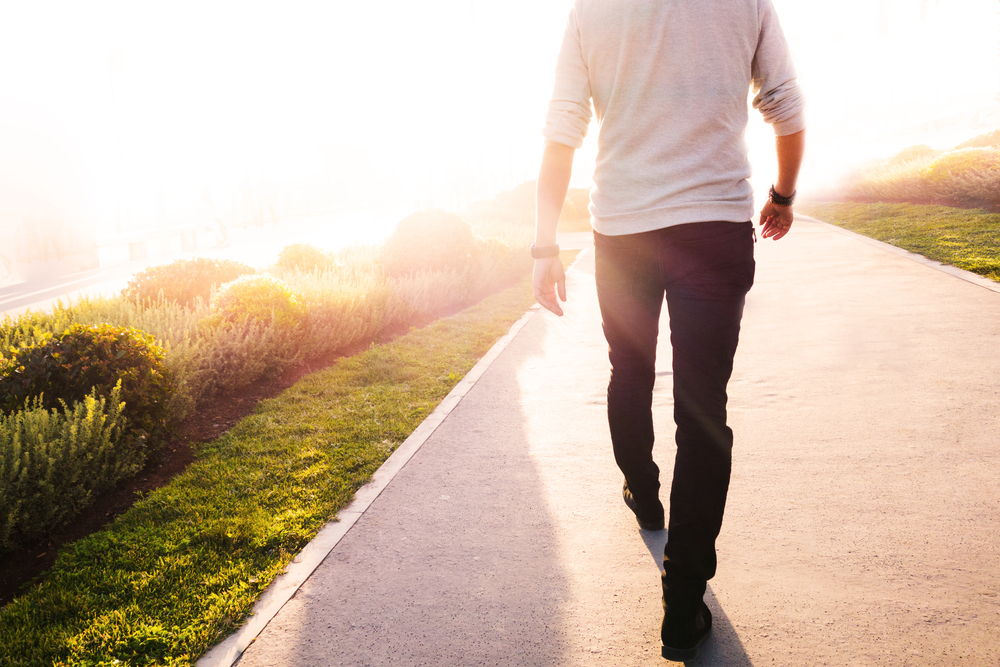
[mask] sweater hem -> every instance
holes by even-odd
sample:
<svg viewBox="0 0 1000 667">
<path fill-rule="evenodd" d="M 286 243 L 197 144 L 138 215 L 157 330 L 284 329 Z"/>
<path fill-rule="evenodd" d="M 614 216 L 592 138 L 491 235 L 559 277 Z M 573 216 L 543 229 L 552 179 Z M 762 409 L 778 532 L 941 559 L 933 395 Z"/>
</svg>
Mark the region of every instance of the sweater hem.
<svg viewBox="0 0 1000 667">
<path fill-rule="evenodd" d="M 612 236 L 641 233 L 683 224 L 714 221 L 727 221 L 737 223 L 744 223 L 753 218 L 753 201 L 745 202 L 723 203 L 716 202 L 709 205 L 702 203 L 665 207 L 625 213 L 606 215 L 592 215 L 591 223 L 595 231 L 603 235 Z"/>
</svg>

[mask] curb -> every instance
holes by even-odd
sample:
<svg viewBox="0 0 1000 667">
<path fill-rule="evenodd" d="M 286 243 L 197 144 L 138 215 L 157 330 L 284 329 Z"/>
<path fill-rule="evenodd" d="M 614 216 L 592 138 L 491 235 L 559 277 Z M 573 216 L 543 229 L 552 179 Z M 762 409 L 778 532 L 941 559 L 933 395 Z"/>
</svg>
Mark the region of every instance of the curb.
<svg viewBox="0 0 1000 667">
<path fill-rule="evenodd" d="M 375 472 L 370 482 L 357 491 L 352 502 L 337 514 L 338 519 L 329 522 L 318 533 L 267 588 L 254 606 L 247 622 L 234 633 L 205 653 L 196 663 L 196 667 L 231 667 L 331 552 L 400 471 L 475 385 L 486 371 L 540 308 L 537 303 L 529 309 L 465 376 L 429 415 Z M 566 272 L 570 272 L 591 248 L 581 250 Z"/>
<path fill-rule="evenodd" d="M 911 260 L 994 292 L 1000 294 L 1000 284 L 974 273 L 927 258 L 923 256 L 892 245 L 803 214 L 797 217 L 829 227 L 836 231 L 873 246 Z"/>
</svg>

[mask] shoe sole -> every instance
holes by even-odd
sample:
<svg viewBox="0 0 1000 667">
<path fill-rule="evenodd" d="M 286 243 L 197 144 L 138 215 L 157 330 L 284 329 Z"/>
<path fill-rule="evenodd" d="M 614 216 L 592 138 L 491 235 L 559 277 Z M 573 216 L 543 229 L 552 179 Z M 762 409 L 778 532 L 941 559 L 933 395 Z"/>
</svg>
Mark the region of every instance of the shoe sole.
<svg viewBox="0 0 1000 667">
<path fill-rule="evenodd" d="M 637 518 L 637 522 L 641 530 L 650 531 L 654 531 L 652 532 L 663 530 L 665 526 L 664 522 L 661 522 L 654 524 L 642 521 Z"/>
<path fill-rule="evenodd" d="M 692 647 L 683 649 L 675 648 L 664 645 L 661 648 L 661 654 L 665 659 L 677 662 L 685 662 L 695 660 L 698 656 L 701 648 L 711 634 L 712 630 L 712 615 L 710 609 L 702 601 L 702 608 L 700 612 L 706 625 L 703 629 L 703 634 Z"/>
<path fill-rule="evenodd" d="M 694 660 L 698 657 L 701 647 L 707 639 L 710 633 L 706 633 L 692 648 L 684 649 L 680 649 L 664 646 L 661 647 L 661 653 L 662 657 L 668 660 L 678 662 L 685 662 Z"/>
<path fill-rule="evenodd" d="M 623 486 L 623 499 L 627 507 L 635 514 L 637 522 L 641 530 L 652 531 L 654 532 L 665 529 L 665 519 L 658 522 L 653 523 L 641 520 L 636 513 L 637 508 L 633 497 L 629 491 L 628 491 L 627 484 Z"/>
</svg>

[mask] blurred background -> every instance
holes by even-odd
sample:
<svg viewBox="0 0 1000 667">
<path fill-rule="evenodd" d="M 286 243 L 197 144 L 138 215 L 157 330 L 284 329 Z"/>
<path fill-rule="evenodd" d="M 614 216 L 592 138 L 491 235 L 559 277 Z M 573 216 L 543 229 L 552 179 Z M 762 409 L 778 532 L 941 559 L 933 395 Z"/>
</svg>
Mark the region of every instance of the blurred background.
<svg viewBox="0 0 1000 667">
<path fill-rule="evenodd" d="M 382 239 L 403 214 L 429 206 L 455 210 L 535 177 L 541 146 L 540 131 L 570 0 L 434 0 L 430 2 L 161 2 L 0 0 L 0 284 L 23 279 L 36 267 L 58 260 L 64 271 L 190 249 L 200 235 L 223 249 L 240 229 L 282 229 L 298 220 L 319 219 L 328 245 Z M 775 0 L 809 100 L 809 149 L 799 191 L 820 192 L 867 159 L 887 156 L 916 143 L 943 149 L 1000 126 L 1000 0 L 842 0 L 836 3 Z M 771 131 L 753 114 L 747 137 L 758 191 L 765 191 L 774 173 Z M 578 157 L 573 186 L 587 188 L 594 150 L 594 127 Z M 157 240 L 159 250 L 140 248 L 134 239 Z M 315 226 L 298 228 L 302 234 L 315 234 Z"/>
</svg>

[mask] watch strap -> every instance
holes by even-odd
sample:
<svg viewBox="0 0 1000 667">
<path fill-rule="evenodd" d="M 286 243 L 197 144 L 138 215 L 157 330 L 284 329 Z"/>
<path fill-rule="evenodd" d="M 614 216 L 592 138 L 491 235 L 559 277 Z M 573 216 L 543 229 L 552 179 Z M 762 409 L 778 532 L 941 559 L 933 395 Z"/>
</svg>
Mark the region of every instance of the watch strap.
<svg viewBox="0 0 1000 667">
<path fill-rule="evenodd" d="M 537 259 L 555 257 L 561 252 L 558 244 L 556 244 L 549 246 L 538 247 L 532 243 L 530 247 L 530 253 L 532 258 Z"/>
</svg>

